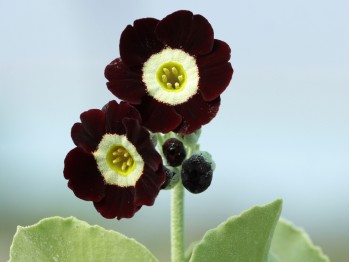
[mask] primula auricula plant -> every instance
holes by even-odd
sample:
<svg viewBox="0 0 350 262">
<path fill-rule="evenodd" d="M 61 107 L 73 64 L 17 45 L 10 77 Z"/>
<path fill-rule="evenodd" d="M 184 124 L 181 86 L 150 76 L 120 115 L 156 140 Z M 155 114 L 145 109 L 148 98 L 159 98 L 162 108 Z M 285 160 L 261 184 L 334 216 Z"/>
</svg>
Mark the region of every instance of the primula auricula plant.
<svg viewBox="0 0 350 262">
<path fill-rule="evenodd" d="M 64 178 L 68 180 L 68 186 L 78 198 L 92 202 L 96 210 L 105 218 L 131 218 L 144 206 L 152 206 L 161 190 L 172 190 L 171 211 L 171 261 L 196 261 L 329 261 L 319 248 L 315 247 L 302 231 L 283 221 L 278 221 L 281 209 L 281 199 L 262 207 L 255 207 L 239 216 L 232 217 L 215 229 L 208 231 L 202 239 L 184 252 L 184 188 L 195 194 L 202 193 L 210 186 L 215 168 L 215 164 L 210 153 L 200 150 L 199 141 L 202 126 L 209 123 L 217 114 L 220 104 L 220 96 L 230 83 L 233 72 L 230 62 L 230 47 L 223 41 L 214 38 L 214 32 L 209 22 L 202 16 L 183 10 L 172 13 L 161 20 L 153 18 L 140 19 L 125 28 L 121 35 L 119 49 L 121 55 L 106 66 L 105 73 L 108 89 L 122 102 L 110 101 L 100 109 L 91 109 L 82 113 L 79 122 L 72 125 L 71 134 L 75 147 L 67 155 L 64 162 Z M 10 261 L 100 261 L 157 261 L 150 251 L 139 243 L 116 232 L 89 225 L 72 217 L 66 219 L 56 217 L 45 219 L 31 227 L 19 228 L 11 248 Z M 45 247 L 50 243 L 50 249 Z"/>
</svg>

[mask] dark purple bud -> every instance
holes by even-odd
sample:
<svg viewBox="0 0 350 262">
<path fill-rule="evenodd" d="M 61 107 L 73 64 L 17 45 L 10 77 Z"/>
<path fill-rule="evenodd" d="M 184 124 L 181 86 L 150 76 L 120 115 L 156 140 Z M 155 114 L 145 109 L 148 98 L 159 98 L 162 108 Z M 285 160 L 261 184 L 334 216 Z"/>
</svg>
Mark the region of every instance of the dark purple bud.
<svg viewBox="0 0 350 262">
<path fill-rule="evenodd" d="M 205 191 L 210 185 L 212 180 L 213 172 L 215 165 L 212 160 L 210 154 L 206 152 L 198 152 L 193 155 L 188 159 L 183 162 L 181 176 L 182 182 L 185 188 L 192 193 L 196 194 Z"/>
<path fill-rule="evenodd" d="M 166 178 L 164 183 L 161 188 L 166 190 L 171 189 L 178 183 L 180 179 L 180 175 L 178 170 L 170 166 L 164 166 L 165 174 L 166 174 Z"/>
<path fill-rule="evenodd" d="M 186 157 L 186 151 L 182 142 L 179 140 L 175 138 L 171 138 L 167 140 L 166 140 L 162 147 L 163 151 L 163 153 L 169 165 L 175 167 L 181 165 L 184 160 Z"/>
</svg>

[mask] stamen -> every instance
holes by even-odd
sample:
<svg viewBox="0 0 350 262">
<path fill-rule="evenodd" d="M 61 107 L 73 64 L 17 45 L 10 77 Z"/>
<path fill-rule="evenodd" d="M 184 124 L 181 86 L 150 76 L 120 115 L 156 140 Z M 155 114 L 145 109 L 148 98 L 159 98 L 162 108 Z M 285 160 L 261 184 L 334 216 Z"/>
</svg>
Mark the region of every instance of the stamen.
<svg viewBox="0 0 350 262">
<path fill-rule="evenodd" d="M 171 74 L 170 73 L 170 72 L 167 68 L 163 68 L 163 72 L 167 75 Z"/>
<path fill-rule="evenodd" d="M 180 63 L 174 61 L 170 61 L 164 63 L 158 67 L 155 77 L 157 77 L 151 81 L 157 80 L 158 86 L 165 90 L 169 92 L 178 92 L 185 88 L 185 84 L 187 80 L 187 76 L 186 71 Z M 163 97 L 163 91 L 159 93 L 159 101 L 162 101 Z M 157 93 L 158 97 L 158 92 L 152 88 L 152 90 L 150 93 L 153 97 L 153 92 Z M 151 90 L 147 86 L 147 90 L 149 91 Z M 151 85 L 152 87 L 154 83 Z"/>
<path fill-rule="evenodd" d="M 174 75 L 178 75 L 178 70 L 174 67 L 172 67 L 172 72 Z"/>
<path fill-rule="evenodd" d="M 129 158 L 127 161 L 127 165 L 130 166 L 131 166 L 133 160 L 131 159 L 133 158 Z"/>
<path fill-rule="evenodd" d="M 121 161 L 121 159 L 122 158 L 118 157 L 116 158 L 112 161 L 113 163 L 114 164 L 115 164 Z"/>
<path fill-rule="evenodd" d="M 118 143 L 120 140 L 114 139 L 117 140 L 108 150 L 103 158 L 101 157 L 101 162 L 105 164 L 106 162 L 109 167 L 111 171 L 112 170 L 117 174 L 115 175 L 126 176 L 124 177 L 129 176 L 137 165 L 138 163 L 137 158 L 135 161 L 133 152 L 130 152 L 127 147 L 119 143 Z M 104 169 L 99 171 L 103 172 L 106 169 L 103 167 Z M 110 134 L 106 134 L 107 137 Z M 121 142 L 123 142 L 123 140 L 121 140 Z"/>
</svg>

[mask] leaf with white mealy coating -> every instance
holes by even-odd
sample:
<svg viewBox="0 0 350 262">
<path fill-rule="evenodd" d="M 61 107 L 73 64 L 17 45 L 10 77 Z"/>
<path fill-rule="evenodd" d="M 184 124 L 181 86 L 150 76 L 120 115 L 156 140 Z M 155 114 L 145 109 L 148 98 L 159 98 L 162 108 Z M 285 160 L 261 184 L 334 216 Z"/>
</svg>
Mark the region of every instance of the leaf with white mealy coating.
<svg viewBox="0 0 350 262">
<path fill-rule="evenodd" d="M 280 220 L 276 227 L 276 229 L 272 241 L 270 250 L 279 262 L 296 262 L 294 261 L 303 262 L 329 262 L 329 258 L 323 254 L 321 249 L 313 245 L 310 239 L 306 233 L 302 230 L 295 227 L 291 224 L 283 220 Z"/>
<path fill-rule="evenodd" d="M 26 227 L 18 227 L 10 251 L 10 262 L 34 261 L 38 262 L 45 261 L 68 261 L 77 262 L 82 261 L 86 262 L 91 261 L 120 261 L 151 262 L 158 261 L 151 252 L 138 242 L 119 233 L 114 231 L 108 230 L 98 226 L 92 226 L 73 217 L 66 218 L 56 217 L 52 217 L 41 220 L 37 224 Z"/>
<path fill-rule="evenodd" d="M 261 207 L 254 207 L 238 216 L 234 216 L 230 218 L 225 222 L 214 229 L 208 231 L 203 238 L 193 249 L 190 261 L 195 262 L 229 261 L 238 262 L 267 262 L 272 236 L 280 214 L 282 206 L 282 200 L 277 200 L 269 204 Z"/>
<path fill-rule="evenodd" d="M 268 257 L 268 262 L 282 262 L 278 260 L 274 254 L 270 251 Z"/>
</svg>

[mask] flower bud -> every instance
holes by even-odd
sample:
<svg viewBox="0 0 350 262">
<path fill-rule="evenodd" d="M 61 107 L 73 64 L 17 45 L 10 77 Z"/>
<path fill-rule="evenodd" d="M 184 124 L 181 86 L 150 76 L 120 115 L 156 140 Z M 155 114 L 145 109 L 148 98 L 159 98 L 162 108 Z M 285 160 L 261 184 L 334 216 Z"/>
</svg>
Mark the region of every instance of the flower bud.
<svg viewBox="0 0 350 262">
<path fill-rule="evenodd" d="M 175 138 L 171 138 L 167 140 L 166 140 L 162 147 L 163 151 L 163 153 L 169 165 L 175 167 L 181 165 L 186 156 L 186 151 L 182 142 L 179 140 Z"/>
<path fill-rule="evenodd" d="M 185 188 L 192 193 L 196 194 L 204 191 L 210 186 L 212 179 L 213 171 L 215 168 L 215 164 L 212 159 L 210 154 L 206 152 L 198 152 L 193 154 L 189 159 L 185 160 L 182 166 L 182 170 L 181 175 L 182 182 Z"/>
<path fill-rule="evenodd" d="M 164 190 L 172 189 L 178 182 L 180 178 L 180 175 L 178 170 L 170 166 L 164 166 L 165 174 L 166 174 L 166 178 L 164 183 L 161 187 L 161 189 L 166 189 Z"/>
</svg>

